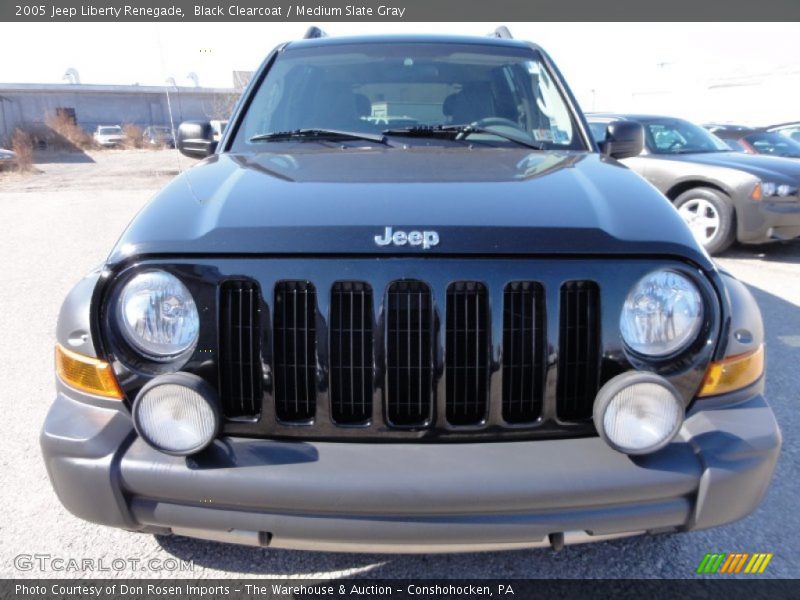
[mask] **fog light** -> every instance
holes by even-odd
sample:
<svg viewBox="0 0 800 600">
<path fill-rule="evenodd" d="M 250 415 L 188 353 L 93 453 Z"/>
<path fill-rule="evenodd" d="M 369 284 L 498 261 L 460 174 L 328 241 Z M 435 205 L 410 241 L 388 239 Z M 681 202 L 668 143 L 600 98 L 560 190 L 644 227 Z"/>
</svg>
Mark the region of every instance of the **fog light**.
<svg viewBox="0 0 800 600">
<path fill-rule="evenodd" d="M 662 377 L 652 373 L 636 372 L 628 372 L 614 377 L 601 388 L 594 403 L 594 422 L 599 435 L 613 448 L 623 453 L 636 455 L 652 453 L 666 446 L 676 435 L 683 421 L 684 415 L 684 406 L 680 396 L 672 385 Z"/>
<path fill-rule="evenodd" d="M 209 445 L 218 434 L 220 426 L 220 412 L 218 400 L 214 389 L 200 377 L 186 373 L 173 373 L 157 377 L 144 386 L 137 396 L 133 406 L 133 418 L 136 431 L 150 446 L 162 452 L 173 455 L 189 455 L 200 451 Z"/>
</svg>

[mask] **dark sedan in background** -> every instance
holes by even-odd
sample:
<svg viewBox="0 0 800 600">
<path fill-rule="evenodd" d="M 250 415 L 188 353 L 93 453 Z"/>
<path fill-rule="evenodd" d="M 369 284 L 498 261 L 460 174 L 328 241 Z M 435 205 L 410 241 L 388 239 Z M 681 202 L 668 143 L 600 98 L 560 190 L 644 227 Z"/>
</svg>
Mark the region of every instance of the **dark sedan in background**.
<svg viewBox="0 0 800 600">
<path fill-rule="evenodd" d="M 712 133 L 716 134 L 721 131 L 728 131 L 732 132 L 737 131 L 747 131 L 753 129 L 751 126 L 738 124 L 726 123 L 707 123 L 702 126 Z"/>
<path fill-rule="evenodd" d="M 791 122 L 776 124 L 765 128 L 767 131 L 780 133 L 782 135 L 790 138 L 796 142 L 800 143 L 800 120 L 795 122 Z"/>
<path fill-rule="evenodd" d="M 161 126 L 148 126 L 143 133 L 143 140 L 146 145 L 153 147 L 158 147 L 175 148 L 175 140 L 172 132 L 169 127 Z"/>
<path fill-rule="evenodd" d="M 616 121 L 636 121 L 644 125 L 645 147 L 639 156 L 626 159 L 622 162 L 650 182 L 671 200 L 700 243 L 712 254 L 722 252 L 737 240 L 743 243 L 761 243 L 800 237 L 800 162 L 789 159 L 733 152 L 724 142 L 700 126 L 678 118 L 644 115 L 594 114 L 587 117 L 596 141 L 602 144 L 605 140 L 607 124 Z"/>
<path fill-rule="evenodd" d="M 796 142 L 791 138 L 775 131 L 768 131 L 763 129 L 730 130 L 726 129 L 715 131 L 714 134 L 725 142 L 734 152 L 743 152 L 749 154 L 757 154 L 787 158 L 800 159 L 800 142 Z"/>
</svg>

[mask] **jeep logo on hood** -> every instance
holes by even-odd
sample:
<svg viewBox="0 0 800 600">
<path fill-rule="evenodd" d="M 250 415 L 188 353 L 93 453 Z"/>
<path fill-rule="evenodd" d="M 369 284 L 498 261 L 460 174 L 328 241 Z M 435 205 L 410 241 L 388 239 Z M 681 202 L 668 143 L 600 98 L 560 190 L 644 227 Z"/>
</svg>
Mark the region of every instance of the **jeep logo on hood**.
<svg viewBox="0 0 800 600">
<path fill-rule="evenodd" d="M 439 244 L 439 234 L 435 231 L 414 231 L 406 232 L 400 230 L 393 232 L 392 227 L 386 227 L 383 235 L 376 235 L 374 238 L 375 243 L 380 246 L 387 246 L 391 244 L 395 246 L 403 246 L 407 244 L 411 246 L 422 246 L 423 249 L 428 249 Z"/>
</svg>

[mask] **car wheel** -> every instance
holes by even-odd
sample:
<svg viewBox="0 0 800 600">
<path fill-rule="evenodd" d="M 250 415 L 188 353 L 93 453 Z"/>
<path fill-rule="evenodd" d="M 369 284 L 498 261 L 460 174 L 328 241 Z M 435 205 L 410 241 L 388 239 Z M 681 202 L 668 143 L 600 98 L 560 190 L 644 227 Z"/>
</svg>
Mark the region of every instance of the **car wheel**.
<svg viewBox="0 0 800 600">
<path fill-rule="evenodd" d="M 725 196 L 716 190 L 708 188 L 693 188 L 679 195 L 674 202 L 679 214 L 687 224 L 693 235 L 709 254 L 718 254 L 727 249 L 733 242 L 735 238 L 735 219 L 733 206 Z"/>
</svg>

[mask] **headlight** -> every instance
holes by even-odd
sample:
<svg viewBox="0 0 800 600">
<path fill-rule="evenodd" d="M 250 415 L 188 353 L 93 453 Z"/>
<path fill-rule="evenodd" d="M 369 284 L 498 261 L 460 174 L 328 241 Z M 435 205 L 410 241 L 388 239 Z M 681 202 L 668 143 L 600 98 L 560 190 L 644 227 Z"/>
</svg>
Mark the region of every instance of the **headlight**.
<svg viewBox="0 0 800 600">
<path fill-rule="evenodd" d="M 170 361 L 196 345 L 199 332 L 199 318 L 195 302 L 187 288 L 174 275 L 161 271 L 148 271 L 136 275 L 124 286 L 117 302 L 117 319 L 124 338 L 133 348 L 148 358 L 158 361 Z"/>
<path fill-rule="evenodd" d="M 186 373 L 173 373 L 157 377 L 144 386 L 135 399 L 132 411 L 136 431 L 149 445 L 162 452 L 175 455 L 188 455 L 196 453 L 208 446 L 218 434 L 220 425 L 220 414 L 219 405 L 214 389 L 200 377 Z"/>
<path fill-rule="evenodd" d="M 798 187 L 787 184 L 778 184 L 774 182 L 766 181 L 760 182 L 761 197 L 788 197 L 798 195 Z"/>
<path fill-rule="evenodd" d="M 603 439 L 613 448 L 621 452 L 633 455 L 651 453 L 666 446 L 676 435 L 683 421 L 684 407 L 678 394 L 668 381 L 655 374 L 640 372 L 628 372 L 613 378 L 602 387 L 596 398 L 593 417 L 596 428 Z"/>
<path fill-rule="evenodd" d="M 627 296 L 620 317 L 620 329 L 624 341 L 634 352 L 653 357 L 663 357 L 677 352 L 687 347 L 697 336 L 703 321 L 703 301 L 697 287 L 685 276 L 673 271 L 663 270 L 650 273 L 637 282 Z"/>
</svg>

